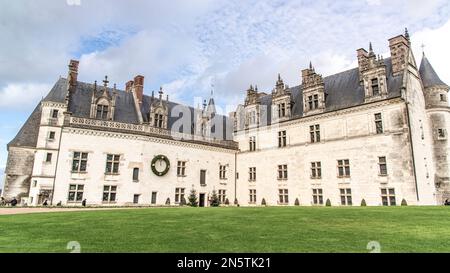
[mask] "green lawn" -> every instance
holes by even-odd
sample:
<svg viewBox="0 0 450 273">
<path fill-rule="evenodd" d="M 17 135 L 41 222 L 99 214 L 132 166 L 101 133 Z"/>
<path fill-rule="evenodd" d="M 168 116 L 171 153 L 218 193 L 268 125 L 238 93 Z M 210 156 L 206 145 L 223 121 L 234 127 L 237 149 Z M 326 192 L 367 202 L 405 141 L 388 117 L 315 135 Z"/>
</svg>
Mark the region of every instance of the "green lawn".
<svg viewBox="0 0 450 273">
<path fill-rule="evenodd" d="M 266 208 L 161 208 L 45 213 L 0 216 L 0 252 L 68 252 L 66 246 L 69 241 L 79 241 L 82 252 L 369 252 L 366 248 L 369 241 L 378 241 L 381 245 L 381 252 L 450 252 L 450 207 L 365 207 L 345 208 L 271 207 Z"/>
</svg>

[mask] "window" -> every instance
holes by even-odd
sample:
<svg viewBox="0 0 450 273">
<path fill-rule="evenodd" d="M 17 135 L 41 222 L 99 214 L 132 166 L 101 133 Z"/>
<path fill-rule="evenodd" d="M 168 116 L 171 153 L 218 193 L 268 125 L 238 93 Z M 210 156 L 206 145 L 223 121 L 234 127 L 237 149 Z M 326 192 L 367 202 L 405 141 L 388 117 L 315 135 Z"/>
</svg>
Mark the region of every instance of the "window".
<svg viewBox="0 0 450 273">
<path fill-rule="evenodd" d="M 378 134 L 382 134 L 383 132 L 383 126 L 381 113 L 376 113 L 375 115 L 375 119 L 376 133 Z"/>
<path fill-rule="evenodd" d="M 223 180 L 226 179 L 226 165 L 220 165 L 219 168 L 219 178 Z"/>
<path fill-rule="evenodd" d="M 54 119 L 58 118 L 58 112 L 60 112 L 56 109 L 53 109 L 51 112 L 51 118 L 55 118 Z"/>
<path fill-rule="evenodd" d="M 350 188 L 346 188 L 344 189 L 340 189 L 341 205 L 346 205 L 351 206 L 352 204 L 352 199 L 351 190 Z"/>
<path fill-rule="evenodd" d="M 256 112 L 254 111 L 250 111 L 248 114 L 248 124 L 251 125 L 256 124 Z"/>
<path fill-rule="evenodd" d="M 48 153 L 46 154 L 46 158 L 45 162 L 50 163 L 52 159 L 52 153 Z"/>
<path fill-rule="evenodd" d="M 287 165 L 278 165 L 278 179 L 281 180 L 286 180 L 288 177 Z"/>
<path fill-rule="evenodd" d="M 36 187 L 37 185 L 37 180 L 33 180 L 33 187 Z"/>
<path fill-rule="evenodd" d="M 382 202 L 383 206 L 396 206 L 395 191 L 395 189 L 393 188 L 382 188 L 381 191 Z"/>
<path fill-rule="evenodd" d="M 323 190 L 319 188 L 320 189 L 313 189 L 313 204 L 318 205 L 323 205 Z"/>
<path fill-rule="evenodd" d="M 281 131 L 279 132 L 278 133 L 278 147 L 286 147 L 287 144 L 286 139 L 286 131 Z"/>
<path fill-rule="evenodd" d="M 133 168 L 133 178 L 132 178 L 134 182 L 140 181 L 139 180 L 139 168 Z"/>
<path fill-rule="evenodd" d="M 133 204 L 138 204 L 139 202 L 139 200 L 140 194 L 134 194 L 133 199 Z"/>
<path fill-rule="evenodd" d="M 312 110 L 313 108 L 313 96 L 308 96 L 308 104 L 309 108 L 307 109 Z"/>
<path fill-rule="evenodd" d="M 118 174 L 119 172 L 120 155 L 107 154 L 106 170 L 106 174 Z"/>
<path fill-rule="evenodd" d="M 387 168 L 386 157 L 382 156 L 384 157 L 379 157 L 379 175 L 385 176 L 386 174 L 387 176 Z"/>
<path fill-rule="evenodd" d="M 446 94 L 440 94 L 440 101 L 442 102 L 446 102 L 447 100 L 447 99 L 445 95 Z"/>
<path fill-rule="evenodd" d="M 152 192 L 151 200 L 151 204 L 156 204 L 157 202 L 157 192 Z"/>
<path fill-rule="evenodd" d="M 186 169 L 186 162 L 184 161 L 178 161 L 177 164 L 177 176 L 183 177 L 184 175 L 185 177 Z"/>
<path fill-rule="evenodd" d="M 313 97 L 314 107 L 314 109 L 317 109 L 319 107 L 319 103 L 318 96 L 316 93 Z"/>
<path fill-rule="evenodd" d="M 314 125 L 310 126 L 310 133 L 311 143 L 320 142 L 320 125 Z"/>
<path fill-rule="evenodd" d="M 84 186 L 85 185 L 75 184 L 70 184 L 69 187 L 68 201 L 71 202 L 81 202 L 83 198 Z"/>
<path fill-rule="evenodd" d="M 343 160 L 338 160 L 338 177 L 350 177 L 350 167 L 349 160 L 347 159 Z"/>
<path fill-rule="evenodd" d="M 441 128 L 439 129 L 437 129 L 437 133 L 438 139 L 443 140 L 441 139 L 446 139 L 446 130 Z"/>
<path fill-rule="evenodd" d="M 321 177 L 321 162 L 311 162 L 311 178 L 316 179 L 320 179 Z"/>
<path fill-rule="evenodd" d="M 206 186 L 206 170 L 201 170 L 200 173 L 200 185 L 202 186 Z"/>
<path fill-rule="evenodd" d="M 289 203 L 288 194 L 288 189 L 279 189 L 279 204 L 287 204 Z"/>
<path fill-rule="evenodd" d="M 371 82 L 372 92 L 373 96 L 378 96 L 379 94 L 379 88 L 378 79 L 376 78 L 374 79 L 372 79 Z"/>
<path fill-rule="evenodd" d="M 87 165 L 88 153 L 78 152 L 74 152 L 72 164 L 72 172 L 85 172 L 87 167 Z"/>
<path fill-rule="evenodd" d="M 219 188 L 218 193 L 218 197 L 221 204 L 224 204 L 226 199 L 226 190 L 222 189 L 221 191 Z"/>
<path fill-rule="evenodd" d="M 163 128 L 163 115 L 158 113 L 154 115 L 154 127 Z"/>
<path fill-rule="evenodd" d="M 116 200 L 117 186 L 105 185 L 103 191 L 103 197 L 102 201 L 105 202 L 115 202 Z"/>
<path fill-rule="evenodd" d="M 105 120 L 107 119 L 108 111 L 108 107 L 107 105 L 103 105 L 100 104 L 98 105 L 97 106 L 96 118 L 98 119 L 101 119 Z"/>
<path fill-rule="evenodd" d="M 250 167 L 249 170 L 249 181 L 256 181 L 256 167 Z"/>
<path fill-rule="evenodd" d="M 175 203 L 181 203 L 184 198 L 185 192 L 185 188 L 176 188 L 175 191 Z"/>
<path fill-rule="evenodd" d="M 256 203 L 256 189 L 250 189 L 249 192 L 249 203 L 253 204 Z"/>
<path fill-rule="evenodd" d="M 251 151 L 255 151 L 256 149 L 256 138 L 257 137 L 253 136 L 249 138 L 249 150 Z"/>
<path fill-rule="evenodd" d="M 50 140 L 54 140 L 55 138 L 55 132 L 54 131 L 50 131 L 49 134 L 48 139 Z"/>
<path fill-rule="evenodd" d="M 286 115 L 286 105 L 285 103 L 282 103 L 278 104 L 278 116 L 279 118 L 287 116 Z"/>
</svg>

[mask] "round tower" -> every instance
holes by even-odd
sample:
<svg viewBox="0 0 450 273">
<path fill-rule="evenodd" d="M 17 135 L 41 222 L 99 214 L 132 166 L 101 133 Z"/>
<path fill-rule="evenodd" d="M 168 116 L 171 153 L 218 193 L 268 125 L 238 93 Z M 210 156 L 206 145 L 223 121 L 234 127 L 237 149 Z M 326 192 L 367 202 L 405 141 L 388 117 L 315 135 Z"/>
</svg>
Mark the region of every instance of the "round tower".
<svg viewBox="0 0 450 273">
<path fill-rule="evenodd" d="M 442 204 L 443 204 L 446 199 L 450 200 L 450 147 L 449 136 L 448 134 L 450 130 L 450 106 L 448 98 L 449 86 L 441 80 L 424 54 L 423 56 L 419 72 L 423 83 L 427 114 L 430 121 L 433 139 L 433 160 L 435 167 L 436 200 Z"/>
</svg>

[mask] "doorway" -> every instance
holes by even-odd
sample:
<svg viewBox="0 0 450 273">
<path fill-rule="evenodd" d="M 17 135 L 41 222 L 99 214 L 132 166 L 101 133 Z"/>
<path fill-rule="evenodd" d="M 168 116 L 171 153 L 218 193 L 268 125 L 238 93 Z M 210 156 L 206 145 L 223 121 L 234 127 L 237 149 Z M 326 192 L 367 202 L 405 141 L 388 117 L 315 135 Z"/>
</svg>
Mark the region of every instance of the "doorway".
<svg viewBox="0 0 450 273">
<path fill-rule="evenodd" d="M 199 207 L 205 207 L 205 193 L 200 193 L 199 196 Z"/>
</svg>

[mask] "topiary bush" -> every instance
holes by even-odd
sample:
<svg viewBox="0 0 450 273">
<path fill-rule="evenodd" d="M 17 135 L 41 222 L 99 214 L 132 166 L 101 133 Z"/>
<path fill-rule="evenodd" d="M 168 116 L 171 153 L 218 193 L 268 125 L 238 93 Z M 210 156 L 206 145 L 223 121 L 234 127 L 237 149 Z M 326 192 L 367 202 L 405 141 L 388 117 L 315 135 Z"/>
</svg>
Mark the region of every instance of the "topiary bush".
<svg viewBox="0 0 450 273">
<path fill-rule="evenodd" d="M 166 201 L 165 205 L 166 203 L 166 205 L 170 205 L 170 198 L 167 198 Z"/>
<path fill-rule="evenodd" d="M 401 202 L 401 206 L 407 206 L 408 205 L 406 200 L 404 198 Z"/>
<path fill-rule="evenodd" d="M 295 206 L 299 206 L 300 204 L 299 200 L 297 197 L 295 201 Z"/>
<path fill-rule="evenodd" d="M 327 199 L 326 202 L 326 206 L 329 207 L 331 206 L 331 202 L 330 199 Z"/>
<path fill-rule="evenodd" d="M 226 198 L 225 202 L 225 206 L 226 204 L 228 206 L 230 203 L 228 198 Z"/>
<path fill-rule="evenodd" d="M 365 199 L 362 199 L 361 204 L 361 206 L 367 206 Z"/>
<path fill-rule="evenodd" d="M 266 206 L 266 201 L 264 197 L 261 202 L 262 207 L 263 206 Z"/>
</svg>

